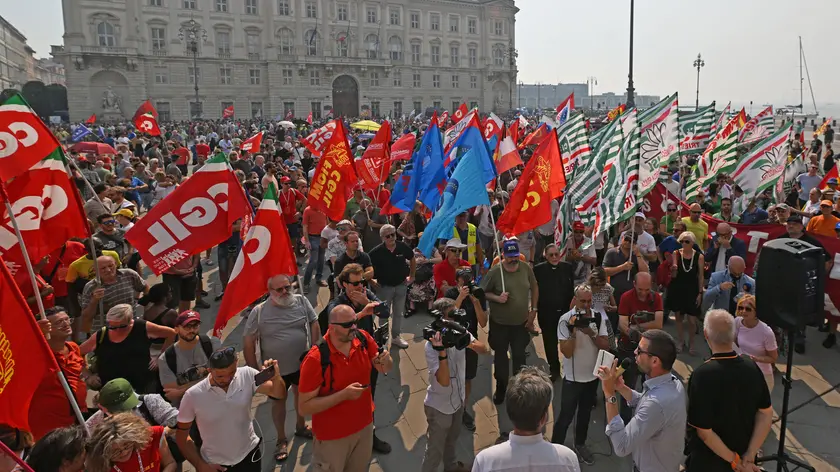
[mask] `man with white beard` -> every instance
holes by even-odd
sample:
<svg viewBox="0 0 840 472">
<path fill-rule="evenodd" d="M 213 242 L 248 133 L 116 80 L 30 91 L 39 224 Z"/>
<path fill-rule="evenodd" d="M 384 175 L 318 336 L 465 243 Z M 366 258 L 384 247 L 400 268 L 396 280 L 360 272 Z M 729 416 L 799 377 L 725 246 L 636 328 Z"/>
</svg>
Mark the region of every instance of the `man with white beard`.
<svg viewBox="0 0 840 472">
<path fill-rule="evenodd" d="M 269 299 L 255 306 L 248 317 L 243 336 L 243 353 L 247 365 L 259 370 L 262 363 L 257 360 L 256 344 L 259 339 L 261 359 L 277 359 L 279 372 L 287 387 L 292 387 L 296 412 L 298 403 L 298 389 L 302 356 L 314 344 L 320 339 L 321 335 L 316 313 L 310 303 L 304 296 L 292 293 L 291 279 L 288 275 L 279 274 L 268 279 L 267 284 Z M 282 398 L 272 398 L 272 416 L 277 432 L 277 440 L 273 456 L 278 463 L 288 458 L 288 438 L 285 431 L 286 409 L 286 395 Z M 312 430 L 306 425 L 304 416 L 297 414 L 294 436 L 306 439 L 312 439 Z"/>
</svg>

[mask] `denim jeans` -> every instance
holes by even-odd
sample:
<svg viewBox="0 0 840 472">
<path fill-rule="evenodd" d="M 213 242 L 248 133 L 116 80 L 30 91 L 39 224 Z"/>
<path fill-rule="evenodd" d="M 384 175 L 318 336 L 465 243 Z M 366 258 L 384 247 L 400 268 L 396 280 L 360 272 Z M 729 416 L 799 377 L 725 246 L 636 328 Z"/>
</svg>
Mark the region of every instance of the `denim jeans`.
<svg viewBox="0 0 840 472">
<path fill-rule="evenodd" d="M 305 271 L 303 281 L 304 285 L 308 286 L 311 280 L 314 270 L 316 274 L 316 279 L 320 281 L 323 277 L 323 273 L 325 253 L 326 249 L 321 247 L 320 242 L 320 235 L 309 235 L 308 238 L 310 244 L 309 259 Z"/>
<path fill-rule="evenodd" d="M 377 297 L 384 303 L 388 304 L 391 314 L 390 320 L 391 328 L 391 339 L 399 337 L 401 330 L 401 323 L 404 316 L 407 290 L 407 285 L 404 283 L 397 286 L 379 286 L 376 290 Z"/>
<path fill-rule="evenodd" d="M 577 415 L 575 429 L 575 446 L 584 445 L 586 442 L 592 409 L 595 402 L 599 383 L 597 379 L 589 382 L 576 382 L 563 379 L 560 411 L 554 425 L 552 436 L 552 442 L 556 444 L 564 444 L 569 427 Z"/>
</svg>

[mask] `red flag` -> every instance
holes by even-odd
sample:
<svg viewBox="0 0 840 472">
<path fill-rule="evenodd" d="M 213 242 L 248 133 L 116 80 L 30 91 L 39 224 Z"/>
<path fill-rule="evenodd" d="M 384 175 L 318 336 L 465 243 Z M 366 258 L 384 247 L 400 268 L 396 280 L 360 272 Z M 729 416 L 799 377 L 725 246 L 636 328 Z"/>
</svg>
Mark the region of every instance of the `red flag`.
<svg viewBox="0 0 840 472">
<path fill-rule="evenodd" d="M 313 122 L 313 115 L 311 111 L 310 112 L 306 120 L 308 122 L 306 123 L 312 124 Z"/>
<path fill-rule="evenodd" d="M 469 111 L 466 104 L 462 103 L 458 109 L 453 113 L 452 118 L 453 124 L 456 124 L 467 115 L 468 111 Z"/>
<path fill-rule="evenodd" d="M 139 252 L 143 260 L 158 275 L 185 258 L 211 248 L 230 237 L 233 223 L 252 210 L 247 197 L 223 154 L 219 154 L 206 162 L 204 166 L 155 206 L 126 233 L 126 238 Z"/>
<path fill-rule="evenodd" d="M 542 123 L 538 128 L 527 136 L 519 146 L 519 149 L 522 149 L 529 145 L 535 145 L 541 142 L 542 140 L 547 134 L 549 130 L 548 129 L 546 123 Z"/>
<path fill-rule="evenodd" d="M 87 124 L 94 124 L 96 121 L 96 116 L 97 115 L 93 114 L 84 122 Z"/>
<path fill-rule="evenodd" d="M 222 117 L 223 119 L 227 118 L 231 118 L 235 115 L 234 111 L 234 107 L 235 106 L 231 105 L 224 109 L 222 113 Z"/>
<path fill-rule="evenodd" d="M 510 124 L 507 135 L 511 138 L 514 144 L 517 144 L 519 139 L 519 124 L 517 119 Z"/>
<path fill-rule="evenodd" d="M 294 116 L 293 111 L 291 110 L 289 110 L 286 115 L 286 120 L 292 120 Z"/>
<path fill-rule="evenodd" d="M 449 113 L 448 111 L 444 111 L 442 115 L 439 118 L 438 122 L 438 126 L 443 129 L 445 129 L 445 125 L 446 125 L 449 119 Z"/>
<path fill-rule="evenodd" d="M 482 123 L 482 128 L 485 140 L 485 141 L 489 142 L 494 135 L 501 141 L 504 128 L 504 124 L 502 120 L 493 113 L 490 114 Z"/>
<path fill-rule="evenodd" d="M 325 125 L 314 131 L 304 138 L 301 141 L 306 148 L 315 156 L 320 156 L 324 147 L 332 136 L 336 128 L 336 120 L 331 120 Z"/>
<path fill-rule="evenodd" d="M 519 234 L 546 223 L 551 219 L 551 200 L 561 196 L 566 187 L 566 180 L 562 165 L 556 132 L 551 130 L 539 145 L 524 170 L 507 206 L 497 221 L 497 226 L 502 233 Z"/>
<path fill-rule="evenodd" d="M 259 151 L 261 146 L 262 137 L 264 136 L 262 131 L 249 138 L 241 144 L 240 150 L 251 153 L 255 153 Z"/>
<path fill-rule="evenodd" d="M 161 131 L 156 120 L 151 114 L 142 115 L 135 120 L 135 126 L 138 131 L 139 132 L 147 134 L 151 136 L 161 136 Z"/>
<path fill-rule="evenodd" d="M 329 218 L 336 221 L 341 220 L 348 200 L 358 179 L 354 169 L 352 154 L 349 149 L 343 123 L 339 121 L 331 120 L 334 130 L 327 141 L 322 146 L 323 153 L 317 165 L 312 181 L 308 197 L 308 204 L 323 211 Z"/>
<path fill-rule="evenodd" d="M 30 258 L 33 264 L 63 245 L 69 238 L 83 238 L 89 236 L 89 228 L 79 193 L 66 171 L 60 148 L 56 150 L 50 157 L 39 162 L 28 171 L 8 184 L 6 191 Z M 12 275 L 17 275 L 21 270 L 25 272 L 23 255 L 6 208 L 4 199 L 0 196 L 0 254 L 5 260 Z"/>
<path fill-rule="evenodd" d="M 519 165 L 522 165 L 523 163 L 520 157 L 519 152 L 513 140 L 510 136 L 505 136 L 499 144 L 498 149 L 494 156 L 494 159 L 497 171 L 500 174 Z"/>
<path fill-rule="evenodd" d="M 609 122 L 613 120 L 617 117 L 624 113 L 626 109 L 626 104 L 622 104 L 607 113 L 606 122 Z"/>
<path fill-rule="evenodd" d="M 390 169 L 390 154 L 389 145 L 391 137 L 391 129 L 390 122 L 386 120 L 379 129 L 367 148 L 362 157 L 354 162 L 357 174 L 361 181 L 363 188 L 370 189 L 376 189 L 388 177 Z"/>
<path fill-rule="evenodd" d="M 836 165 L 831 168 L 830 172 L 827 172 L 817 187 L 818 191 L 826 188 L 828 180 L 832 178 L 838 179 L 839 175 L 838 174 L 838 170 Z"/>
<path fill-rule="evenodd" d="M 60 145 L 56 138 L 33 111 L 20 94 L 13 94 L 0 107 L 0 182 L 7 182 L 11 179 L 24 173 L 41 160 L 53 153 Z"/>
<path fill-rule="evenodd" d="M 399 138 L 391 147 L 391 161 L 404 160 L 410 160 L 416 143 L 416 136 L 412 133 L 408 133 Z"/>
<path fill-rule="evenodd" d="M 139 106 L 131 120 L 136 122 L 137 118 L 143 115 L 151 113 L 153 117 L 157 120 L 159 116 L 157 111 L 148 99 L 147 99 Z"/>
<path fill-rule="evenodd" d="M 57 372 L 58 368 L 52 353 L 23 296 L 6 267 L 4 261 L 0 257 L 0 334 L 2 355 L 0 359 L 0 423 L 26 431 L 30 431 L 29 422 L 30 401 L 45 375 L 49 372 Z"/>
<path fill-rule="evenodd" d="M 218 313 L 214 327 L 214 335 L 218 336 L 231 318 L 248 307 L 250 303 L 264 295 L 267 290 L 266 282 L 270 277 L 280 274 L 293 275 L 297 274 L 297 266 L 288 231 L 276 199 L 276 190 L 272 184 L 266 192 L 253 221 L 243 242 L 241 250 L 233 267 Z"/>
</svg>

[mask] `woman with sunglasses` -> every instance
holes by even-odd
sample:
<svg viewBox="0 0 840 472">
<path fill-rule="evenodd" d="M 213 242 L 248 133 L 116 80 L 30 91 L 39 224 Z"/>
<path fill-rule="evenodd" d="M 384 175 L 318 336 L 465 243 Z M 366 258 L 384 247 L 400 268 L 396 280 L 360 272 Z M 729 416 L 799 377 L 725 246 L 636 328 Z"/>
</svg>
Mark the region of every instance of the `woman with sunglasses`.
<svg viewBox="0 0 840 472">
<path fill-rule="evenodd" d="M 671 279 L 668 289 L 668 294 L 665 310 L 674 312 L 677 329 L 678 344 L 677 349 L 680 353 L 685 345 L 683 329 L 683 315 L 688 316 L 689 328 L 688 350 L 691 355 L 696 355 L 694 348 L 694 341 L 697 319 L 699 315 L 704 283 L 704 256 L 694 248 L 695 242 L 695 235 L 688 230 L 679 236 L 681 248 L 673 252 L 671 258 Z"/>
<path fill-rule="evenodd" d="M 756 309 L 757 305 L 755 296 L 745 293 L 738 301 L 736 311 L 736 343 L 744 354 L 748 355 L 759 367 L 764 375 L 765 381 L 771 394 L 774 386 L 774 380 L 772 364 L 778 360 L 778 347 L 773 330 L 765 323 L 758 319 Z"/>
</svg>

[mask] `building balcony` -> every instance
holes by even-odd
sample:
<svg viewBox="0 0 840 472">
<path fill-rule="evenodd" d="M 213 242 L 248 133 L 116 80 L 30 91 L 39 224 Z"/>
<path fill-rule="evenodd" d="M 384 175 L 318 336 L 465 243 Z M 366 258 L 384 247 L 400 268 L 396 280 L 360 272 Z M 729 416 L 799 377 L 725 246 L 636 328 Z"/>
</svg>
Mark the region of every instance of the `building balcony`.
<svg viewBox="0 0 840 472">
<path fill-rule="evenodd" d="M 261 58 L 261 54 L 259 53 L 249 52 L 248 55 L 248 59 L 253 60 L 260 60 Z"/>
<path fill-rule="evenodd" d="M 112 55 L 125 56 L 134 51 L 134 48 L 119 47 L 109 46 L 81 46 L 81 53 L 86 54 L 101 54 Z"/>
<path fill-rule="evenodd" d="M 164 57 L 168 56 L 168 51 L 165 49 L 153 49 L 152 51 L 152 55 L 155 56 L 160 57 Z"/>
<path fill-rule="evenodd" d="M 217 58 L 222 59 L 230 59 L 231 57 L 231 52 L 229 51 L 217 51 L 216 56 Z"/>
</svg>

